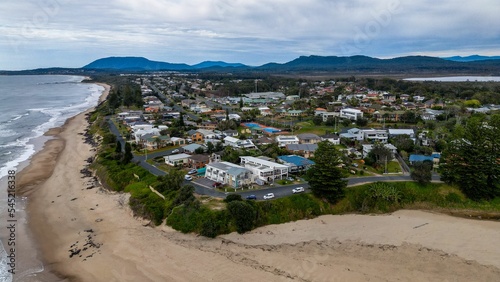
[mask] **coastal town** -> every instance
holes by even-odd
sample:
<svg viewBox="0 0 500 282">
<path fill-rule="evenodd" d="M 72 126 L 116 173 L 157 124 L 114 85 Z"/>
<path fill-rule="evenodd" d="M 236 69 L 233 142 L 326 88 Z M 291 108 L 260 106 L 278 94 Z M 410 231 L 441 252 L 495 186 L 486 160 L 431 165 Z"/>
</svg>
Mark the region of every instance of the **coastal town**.
<svg viewBox="0 0 500 282">
<path fill-rule="evenodd" d="M 293 81 L 282 85 L 276 84 L 271 91 L 259 92 L 259 87 L 269 89 L 267 81 L 261 79 L 235 80 L 223 80 L 234 89 L 243 84 L 250 92 L 237 95 L 226 91 L 229 87 L 222 82 L 181 74 L 157 74 L 155 75 L 131 76 L 130 80 L 140 92 L 141 101 L 133 107 L 117 107 L 112 118 L 113 125 L 133 148 L 136 156 L 143 157 L 145 169 L 151 166 L 166 172 L 173 168 L 185 170 L 185 179 L 200 186 L 224 192 L 244 191 L 267 188 L 277 185 L 308 186 L 302 175 L 314 164 L 314 155 L 320 141 L 328 141 L 343 153 L 340 166 L 349 178 L 359 178 L 373 176 L 406 176 L 407 181 L 414 164 L 428 162 L 432 177 L 426 181 L 439 180 L 438 175 L 441 153 L 454 126 L 472 115 L 499 112 L 499 104 L 483 104 L 475 99 L 464 100 L 443 96 L 385 91 L 368 88 L 366 82 L 349 79 L 318 81 Z"/>
</svg>

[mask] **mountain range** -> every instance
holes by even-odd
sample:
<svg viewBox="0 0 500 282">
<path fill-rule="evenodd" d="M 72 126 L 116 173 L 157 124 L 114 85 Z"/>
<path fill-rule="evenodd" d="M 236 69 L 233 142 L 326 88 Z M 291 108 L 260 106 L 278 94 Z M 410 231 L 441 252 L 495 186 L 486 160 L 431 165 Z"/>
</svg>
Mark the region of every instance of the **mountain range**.
<svg viewBox="0 0 500 282">
<path fill-rule="evenodd" d="M 302 56 L 286 63 L 269 63 L 259 66 L 249 66 L 238 63 L 228 63 L 220 61 L 207 61 L 194 65 L 153 61 L 140 57 L 111 57 L 99 59 L 83 67 L 84 70 L 90 70 L 139 71 L 228 71 L 232 72 L 245 71 L 268 72 L 309 72 L 313 71 L 328 72 L 377 73 L 439 72 L 472 73 L 500 73 L 500 57 L 489 57 L 479 56 L 442 58 L 425 56 L 410 56 L 387 59 L 382 59 L 358 55 L 345 57 L 331 56 Z"/>
<path fill-rule="evenodd" d="M 500 56 L 490 57 L 476 55 L 465 57 L 458 56 L 443 58 L 424 56 L 409 56 L 383 59 L 359 55 L 353 56 L 302 56 L 285 63 L 269 63 L 259 66 L 250 66 L 239 63 L 228 63 L 221 61 L 206 61 L 193 65 L 155 61 L 142 57 L 109 57 L 96 60 L 80 68 L 50 68 L 20 71 L 0 71 L 0 74 L 80 74 L 166 71 L 241 73 L 245 72 L 278 74 L 295 73 L 326 73 L 368 75 L 391 75 L 422 74 L 441 75 L 452 74 L 475 75 L 500 75 Z"/>
</svg>

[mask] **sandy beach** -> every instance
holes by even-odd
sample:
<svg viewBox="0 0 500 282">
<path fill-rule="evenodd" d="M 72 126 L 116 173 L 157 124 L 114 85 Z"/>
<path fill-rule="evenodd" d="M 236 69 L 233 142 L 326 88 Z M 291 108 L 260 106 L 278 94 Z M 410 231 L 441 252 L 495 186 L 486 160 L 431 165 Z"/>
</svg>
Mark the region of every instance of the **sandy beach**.
<svg viewBox="0 0 500 282">
<path fill-rule="evenodd" d="M 87 126 L 85 115 L 81 114 L 69 120 L 63 127 L 50 132 L 55 138 L 45 144 L 45 148 L 32 158 L 31 164 L 19 175 L 19 188 L 28 198 L 29 226 L 35 238 L 47 271 L 37 277 L 42 281 L 54 281 L 54 274 L 62 281 L 301 281 L 500 281 L 500 222 L 471 220 L 421 211 L 399 211 L 389 215 L 372 216 L 366 215 L 323 216 L 315 219 L 263 227 L 243 235 L 234 233 L 210 239 L 190 234 L 181 234 L 166 226 L 154 228 L 144 226 L 147 222 L 134 218 L 129 208 L 127 195 L 109 192 L 97 187 L 88 189 L 91 178 L 82 178 L 81 170 L 95 153 L 82 135 Z"/>
</svg>

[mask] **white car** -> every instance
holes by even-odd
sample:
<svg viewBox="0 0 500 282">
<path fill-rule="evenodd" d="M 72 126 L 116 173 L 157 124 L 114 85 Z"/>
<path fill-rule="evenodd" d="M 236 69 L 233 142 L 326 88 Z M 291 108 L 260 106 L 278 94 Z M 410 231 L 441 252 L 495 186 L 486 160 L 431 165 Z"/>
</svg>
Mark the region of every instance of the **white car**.
<svg viewBox="0 0 500 282">
<path fill-rule="evenodd" d="M 184 179 L 185 177 L 185 180 L 190 181 L 194 180 L 193 179 L 190 175 L 185 175 Z"/>
<path fill-rule="evenodd" d="M 179 149 L 174 149 L 171 153 L 171 154 L 175 154 L 179 153 Z"/>
<path fill-rule="evenodd" d="M 268 200 L 266 199 L 271 199 L 275 197 L 273 193 L 269 193 L 265 195 L 264 194 L 263 199 Z"/>
<path fill-rule="evenodd" d="M 293 194 L 298 193 L 300 193 L 305 191 L 303 187 L 297 187 L 292 190 Z"/>
</svg>

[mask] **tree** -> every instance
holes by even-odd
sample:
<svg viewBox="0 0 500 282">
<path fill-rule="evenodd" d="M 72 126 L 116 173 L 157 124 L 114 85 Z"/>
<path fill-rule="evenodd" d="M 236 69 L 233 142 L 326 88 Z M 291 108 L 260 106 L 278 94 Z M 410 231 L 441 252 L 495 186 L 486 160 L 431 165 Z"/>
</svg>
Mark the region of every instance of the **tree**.
<svg viewBox="0 0 500 282">
<path fill-rule="evenodd" d="M 123 163 L 126 164 L 130 163 L 130 162 L 133 158 L 132 149 L 130 143 L 126 142 L 125 145 L 125 152 L 123 156 Z"/>
<path fill-rule="evenodd" d="M 176 191 L 180 190 L 184 181 L 184 175 L 185 175 L 184 171 L 176 169 L 170 169 L 167 175 L 162 176 L 158 176 L 158 182 L 155 187 L 155 189 L 161 193 L 172 191 Z"/>
<path fill-rule="evenodd" d="M 184 121 L 184 115 L 182 111 L 181 110 L 179 117 L 179 121 L 178 123 L 179 127 L 183 127 L 185 126 Z"/>
<path fill-rule="evenodd" d="M 368 125 L 368 119 L 364 118 L 360 118 L 356 120 L 356 125 L 360 127 L 364 127 Z"/>
<path fill-rule="evenodd" d="M 376 143 L 365 159 L 366 164 L 371 165 L 379 166 L 383 166 L 384 165 L 386 161 L 388 161 L 392 159 L 392 153 L 390 149 L 386 148 L 383 144 L 379 143 Z"/>
<path fill-rule="evenodd" d="M 391 141 L 391 142 L 398 150 L 399 151 L 413 152 L 414 148 L 415 145 L 413 140 L 409 137 L 410 136 L 405 134 L 403 135 L 399 135 L 394 137 Z"/>
<path fill-rule="evenodd" d="M 243 106 L 245 104 L 243 102 L 243 98 L 240 98 L 239 105 L 240 110 Z"/>
<path fill-rule="evenodd" d="M 446 182 L 457 184 L 464 194 L 473 200 L 490 199 L 500 195 L 500 115 L 491 115 L 489 120 L 484 117 L 474 117 L 469 120 L 462 130 L 456 130 L 454 138 L 443 152 L 442 163 L 440 166 L 442 175 L 441 179 Z"/>
<path fill-rule="evenodd" d="M 215 145 L 211 142 L 207 142 L 207 153 L 211 154 L 211 153 L 215 152 Z"/>
<path fill-rule="evenodd" d="M 115 153 L 117 153 L 121 154 L 122 152 L 122 147 L 120 141 L 116 141 Z"/>
<path fill-rule="evenodd" d="M 227 204 L 227 208 L 230 214 L 234 220 L 234 223 L 236 227 L 237 232 L 241 234 L 246 232 L 252 230 L 256 216 L 256 212 L 254 207 L 248 203 L 243 201 L 233 201 Z"/>
<path fill-rule="evenodd" d="M 413 166 L 413 168 L 410 175 L 413 180 L 418 182 L 420 184 L 425 184 L 430 183 L 430 182 L 432 178 L 432 162 L 425 161 L 423 162 L 416 162 Z"/>
<path fill-rule="evenodd" d="M 194 151 L 195 154 L 203 154 L 205 151 L 204 147 L 201 146 L 201 147 L 196 148 Z"/>
<path fill-rule="evenodd" d="M 314 195 L 318 197 L 327 199 L 330 203 L 334 203 L 344 197 L 344 190 L 347 185 L 347 181 L 343 179 L 344 176 L 341 169 L 338 167 L 341 163 L 342 154 L 331 142 L 323 141 L 318 143 L 318 147 L 315 153 L 315 157 L 314 159 L 315 163 L 307 172 L 310 187 Z"/>
<path fill-rule="evenodd" d="M 318 115 L 317 115 L 313 117 L 312 121 L 314 125 L 318 126 L 322 124 L 323 120 L 322 116 Z"/>
</svg>

